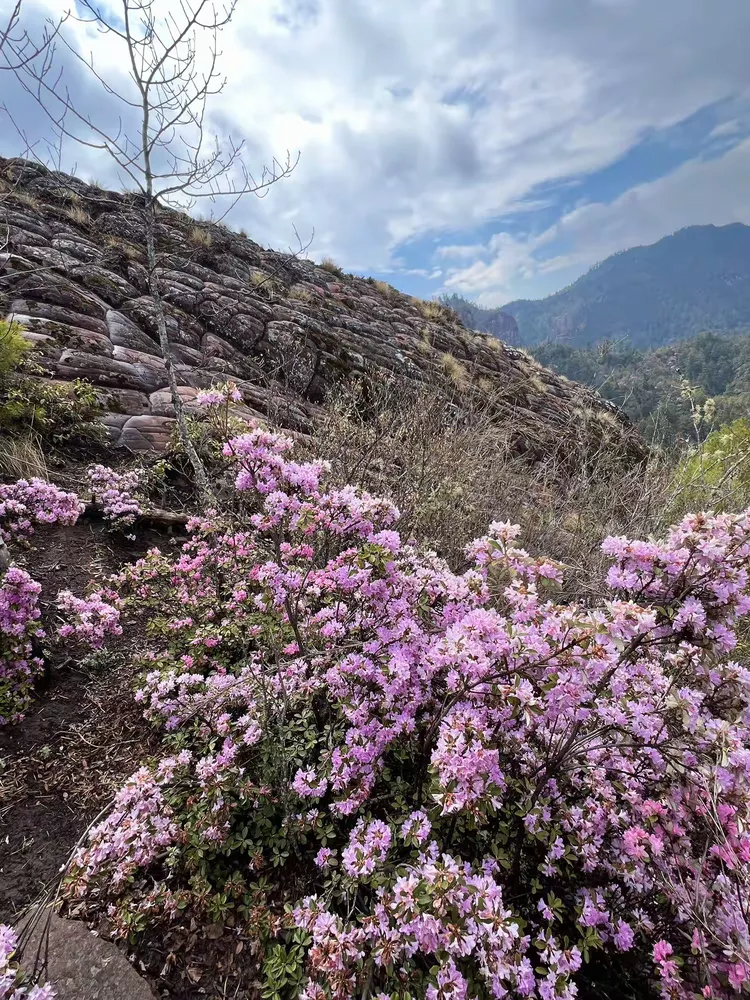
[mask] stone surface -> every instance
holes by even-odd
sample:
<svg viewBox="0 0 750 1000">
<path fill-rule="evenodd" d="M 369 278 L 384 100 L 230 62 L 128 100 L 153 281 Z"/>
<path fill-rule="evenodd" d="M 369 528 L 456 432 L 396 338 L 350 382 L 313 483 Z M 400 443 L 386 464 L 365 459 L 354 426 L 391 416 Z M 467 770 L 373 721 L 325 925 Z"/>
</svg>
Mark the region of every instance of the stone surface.
<svg viewBox="0 0 750 1000">
<path fill-rule="evenodd" d="M 361 377 L 400 379 L 413 386 L 438 380 L 450 388 L 459 411 L 464 403 L 489 405 L 512 450 L 534 459 L 552 455 L 567 458 L 604 446 L 632 457 L 644 454 L 644 444 L 621 413 L 594 392 L 543 369 L 532 358 L 493 337 L 466 329 L 454 312 L 422 303 L 381 283 L 349 275 L 336 276 L 312 262 L 269 251 L 220 225 L 201 224 L 211 238 L 210 246 L 196 245 L 192 237 L 195 221 L 181 213 L 160 209 L 158 226 L 159 278 L 178 381 L 190 403 L 198 389 L 233 377 L 243 392 L 242 415 L 261 416 L 290 429 L 309 432 L 328 390 L 339 381 Z M 104 420 L 114 443 L 138 451 L 163 449 L 170 438 L 174 418 L 145 265 L 143 225 L 135 197 L 91 189 L 83 181 L 55 174 L 32 162 L 0 159 L 0 176 L 13 183 L 11 192 L 3 197 L 3 210 L 9 224 L 8 250 L 0 255 L 0 318 L 16 315 L 40 348 L 40 361 L 54 379 L 84 378 L 110 395 L 110 411 Z M 73 223 L 60 209 L 63 188 L 74 190 L 89 221 Z"/>
<path fill-rule="evenodd" d="M 138 975 L 125 956 L 114 944 L 92 934 L 83 923 L 64 919 L 51 912 L 37 920 L 20 957 L 27 968 L 33 968 L 37 952 L 47 955 L 47 979 L 55 985 L 58 1000 L 154 1000 L 156 995 L 145 980 Z M 48 938 L 44 940 L 47 926 Z"/>
</svg>

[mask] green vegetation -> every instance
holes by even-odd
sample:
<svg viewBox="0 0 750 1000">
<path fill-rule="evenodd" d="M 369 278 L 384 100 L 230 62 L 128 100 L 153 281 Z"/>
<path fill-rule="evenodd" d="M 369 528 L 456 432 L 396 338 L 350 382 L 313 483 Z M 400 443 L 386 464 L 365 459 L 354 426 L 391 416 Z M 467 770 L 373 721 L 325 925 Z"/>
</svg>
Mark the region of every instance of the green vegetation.
<svg viewBox="0 0 750 1000">
<path fill-rule="evenodd" d="M 750 412 L 750 336 L 722 336 L 704 332 L 694 338 L 649 352 L 640 351 L 626 344 L 604 343 L 595 348 L 576 348 L 565 344 L 545 342 L 534 349 L 534 354 L 541 363 L 571 379 L 594 387 L 605 397 L 621 407 L 650 441 L 671 447 L 704 439 L 715 428 Z"/>
<path fill-rule="evenodd" d="M 22 336 L 20 326 L 16 323 L 10 323 L 3 320 L 0 324 L 0 381 L 20 364 L 29 349 L 29 344 Z"/>
<path fill-rule="evenodd" d="M 2 442 L 0 449 L 0 471 L 7 476 L 41 475 L 46 467 L 45 456 L 53 455 L 56 449 L 83 439 L 100 441 L 105 431 L 97 420 L 102 408 L 95 388 L 81 379 L 65 384 L 49 381 L 46 372 L 35 363 L 30 343 L 24 339 L 19 325 L 2 322 L 0 326 L 0 435 Z"/>
<path fill-rule="evenodd" d="M 675 485 L 682 509 L 711 509 L 719 511 L 732 511 L 742 509 L 750 505 L 750 420 L 745 416 L 711 432 L 702 445 L 688 452 L 679 463 L 675 475 Z"/>
</svg>

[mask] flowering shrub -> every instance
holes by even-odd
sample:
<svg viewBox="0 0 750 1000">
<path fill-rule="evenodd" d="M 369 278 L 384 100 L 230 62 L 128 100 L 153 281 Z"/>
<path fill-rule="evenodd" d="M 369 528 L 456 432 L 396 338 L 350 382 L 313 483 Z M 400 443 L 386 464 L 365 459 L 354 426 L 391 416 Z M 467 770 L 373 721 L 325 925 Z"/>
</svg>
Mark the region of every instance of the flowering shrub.
<svg viewBox="0 0 750 1000">
<path fill-rule="evenodd" d="M 4 542 L 17 541 L 24 541 L 34 534 L 34 526 L 42 524 L 74 524 L 84 508 L 75 494 L 63 491 L 52 484 L 37 478 L 29 480 L 20 480 L 10 485 L 0 485 L 0 537 Z"/>
<path fill-rule="evenodd" d="M 57 636 L 66 639 L 74 639 L 95 650 L 101 649 L 107 636 L 121 634 L 119 603 L 117 594 L 110 592 L 95 592 L 84 598 L 78 598 L 69 591 L 61 591 L 57 598 L 57 606 L 67 619 L 66 623 L 58 627 Z"/>
<path fill-rule="evenodd" d="M 35 654 L 34 641 L 44 637 L 44 633 L 39 624 L 40 613 L 38 602 L 41 586 L 24 571 L 12 565 L 0 579 L 0 726 L 20 719 L 24 710 L 28 704 L 35 679 L 43 669 L 43 661 Z"/>
<path fill-rule="evenodd" d="M 509 995 L 567 999 L 599 973 L 643 992 L 654 982 L 664 997 L 732 997 L 750 978 L 748 863 L 750 856 L 750 672 L 733 658 L 735 621 L 749 610 L 750 515 L 689 515 L 660 542 L 607 539 L 609 595 L 594 607 L 553 602 L 562 569 L 517 547 L 518 528 L 500 522 L 470 547 L 471 569 L 457 576 L 437 556 L 401 542 L 394 505 L 351 488 L 328 489 L 324 462 L 296 463 L 289 439 L 256 429 L 227 442 L 224 455 L 235 463 L 239 520 L 232 522 L 213 512 L 191 524 L 192 535 L 175 557 L 155 550 L 120 576 L 124 610 L 148 622 L 151 639 L 137 700 L 163 733 L 165 757 L 133 775 L 73 863 L 66 894 L 105 909 L 115 933 L 136 936 L 147 928 L 216 925 L 252 934 L 266 950 L 264 996 L 332 1000 L 370 994 L 440 1000 Z"/>
<path fill-rule="evenodd" d="M 122 528 L 132 525 L 137 517 L 142 513 L 141 506 L 137 494 L 141 481 L 141 474 L 137 469 L 119 473 L 104 465 L 95 465 L 87 469 L 87 476 L 92 495 L 99 505 L 106 521 L 115 527 Z"/>
<path fill-rule="evenodd" d="M 42 587 L 23 570 L 11 565 L 4 575 L 0 574 L 0 726 L 20 720 L 29 702 L 34 682 L 43 668 L 43 662 L 35 648 L 35 643 L 46 636 L 40 625 L 39 595 Z M 47 524 L 75 524 L 83 508 L 75 494 L 66 492 L 41 479 L 34 478 L 0 486 L 0 542 L 25 545 L 37 526 Z"/>
<path fill-rule="evenodd" d="M 223 384 L 213 386 L 209 389 L 199 391 L 196 396 L 196 403 L 203 408 L 208 408 L 221 407 L 229 404 L 232 402 L 241 402 L 243 398 L 241 392 L 238 388 L 235 383 L 230 381 Z"/>
<path fill-rule="evenodd" d="M 30 982 L 29 977 L 25 975 L 14 960 L 14 955 L 18 945 L 17 935 L 9 925 L 0 924 L 0 1000 L 54 1000 L 56 994 L 54 990 L 49 984 L 40 986 Z"/>
</svg>

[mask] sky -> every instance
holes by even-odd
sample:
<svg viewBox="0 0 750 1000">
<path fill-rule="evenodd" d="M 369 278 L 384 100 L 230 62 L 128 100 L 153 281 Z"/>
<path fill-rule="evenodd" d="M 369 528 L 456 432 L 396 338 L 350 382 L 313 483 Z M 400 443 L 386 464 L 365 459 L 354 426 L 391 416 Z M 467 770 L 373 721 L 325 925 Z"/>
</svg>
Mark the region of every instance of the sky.
<svg viewBox="0 0 750 1000">
<path fill-rule="evenodd" d="M 299 165 L 261 199 L 249 195 L 232 208 L 227 221 L 264 245 L 282 249 L 296 246 L 296 229 L 314 260 L 329 256 L 347 271 L 372 275 L 424 299 L 453 291 L 489 307 L 547 295 L 569 284 L 599 260 L 621 249 L 653 242 L 685 225 L 750 221 L 750 4 L 745 0 L 409 0 L 238 0 L 234 19 L 221 38 L 220 68 L 228 83 L 209 105 L 207 127 L 222 140 L 244 141 L 247 166 L 254 171 L 290 150 Z M 111 124 L 122 111 L 73 52 L 92 60 L 99 76 L 128 93 L 125 53 L 119 40 L 69 19 L 65 29 L 68 48 L 58 46 L 57 61 L 70 92 L 91 121 Z M 0 72 L 0 155 L 15 155 L 23 149 L 19 129 L 43 159 L 49 122 L 10 72 Z M 110 187 L 129 183 L 104 152 L 67 141 L 62 148 L 62 166 Z M 24 0 L 23 20 L 32 34 L 62 7 L 62 0 Z M 153 0 L 158 15 L 178 8 L 178 0 Z M 195 214 L 222 213 L 225 205 L 197 203 Z M 124 128 L 136 127 L 135 112 L 125 107 Z M 0 24 L 12 1 L 0 0 Z"/>
</svg>

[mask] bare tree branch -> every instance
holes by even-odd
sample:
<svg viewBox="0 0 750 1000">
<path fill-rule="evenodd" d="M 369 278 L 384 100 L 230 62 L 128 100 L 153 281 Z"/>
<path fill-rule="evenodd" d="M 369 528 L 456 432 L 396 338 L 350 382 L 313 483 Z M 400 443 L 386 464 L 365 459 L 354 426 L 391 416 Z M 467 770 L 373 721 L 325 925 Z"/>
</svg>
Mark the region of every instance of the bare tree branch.
<svg viewBox="0 0 750 1000">
<path fill-rule="evenodd" d="M 54 58 L 55 42 L 62 26 L 69 14 L 64 14 L 56 23 L 48 22 L 43 31 L 41 39 L 34 43 L 26 30 L 21 30 L 20 19 L 23 0 L 15 0 L 7 21 L 4 26 L 0 22 L 0 68 L 15 71 L 21 70 L 34 63 L 42 62 L 36 71 L 45 74 L 50 70 Z"/>
<path fill-rule="evenodd" d="M 160 203 L 183 209 L 192 207 L 198 199 L 228 197 L 233 205 L 248 193 L 263 198 L 271 187 L 293 171 L 300 157 L 287 152 L 281 159 L 274 157 L 256 176 L 243 160 L 244 142 L 207 137 L 206 118 L 209 99 L 223 91 L 227 80 L 219 73 L 219 34 L 232 20 L 238 0 L 229 0 L 219 9 L 213 0 L 180 0 L 179 8 L 157 17 L 158 0 L 120 0 L 117 20 L 91 0 L 79 0 L 79 15 L 69 15 L 71 22 L 89 24 L 122 46 L 127 78 L 109 66 L 104 70 L 95 64 L 94 55 L 84 56 L 58 25 L 46 28 L 44 45 L 35 49 L 27 33 L 19 28 L 20 0 L 17 4 L 2 38 L 8 51 L 8 66 L 45 113 L 60 144 L 65 137 L 89 148 L 108 153 L 122 174 L 144 196 L 146 249 L 149 292 L 154 302 L 159 339 L 182 441 L 193 468 L 197 487 L 204 495 L 207 491 L 205 469 L 191 441 L 171 353 L 162 288 L 156 234 L 156 210 Z M 98 122 L 70 93 L 61 74 L 52 75 L 53 40 L 57 39 L 122 110 L 115 124 Z"/>
</svg>

